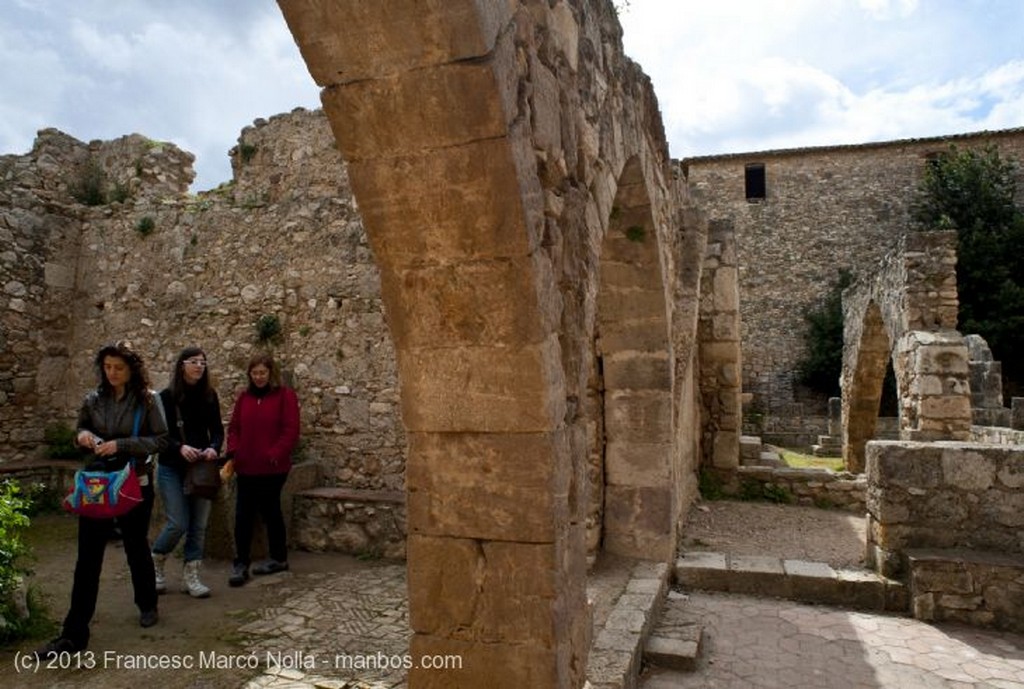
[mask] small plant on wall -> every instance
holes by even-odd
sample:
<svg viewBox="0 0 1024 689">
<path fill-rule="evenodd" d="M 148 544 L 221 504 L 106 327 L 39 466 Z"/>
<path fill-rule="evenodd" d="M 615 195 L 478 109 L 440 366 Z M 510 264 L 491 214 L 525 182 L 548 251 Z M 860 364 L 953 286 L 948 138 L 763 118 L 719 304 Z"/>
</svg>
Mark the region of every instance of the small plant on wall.
<svg viewBox="0 0 1024 689">
<path fill-rule="evenodd" d="M 275 344 L 281 341 L 283 333 L 282 326 L 279 317 L 275 314 L 263 314 L 257 320 L 255 325 L 257 341 L 261 344 Z"/>
<path fill-rule="evenodd" d="M 643 242 L 645 237 L 645 228 L 641 225 L 632 225 L 626 229 L 625 233 L 628 240 L 634 242 Z"/>
<path fill-rule="evenodd" d="M 153 217 L 148 215 L 139 219 L 139 220 L 136 224 L 135 228 L 138 233 L 144 237 L 149 236 L 155 230 L 155 221 Z"/>
</svg>

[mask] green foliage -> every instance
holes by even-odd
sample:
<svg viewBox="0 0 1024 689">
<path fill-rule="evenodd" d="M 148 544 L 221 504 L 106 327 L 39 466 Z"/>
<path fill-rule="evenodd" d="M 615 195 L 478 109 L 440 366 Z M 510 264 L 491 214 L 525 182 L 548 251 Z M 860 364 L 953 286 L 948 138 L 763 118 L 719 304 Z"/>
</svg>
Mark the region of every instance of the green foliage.
<svg viewBox="0 0 1024 689">
<path fill-rule="evenodd" d="M 1014 204 L 1017 161 L 1002 159 L 994 145 L 981 150 L 962 150 L 952 145 L 949 150 L 931 161 L 926 169 L 913 210 L 920 230 L 955 229 L 958 236 L 957 282 L 959 298 L 958 329 L 965 334 L 980 334 L 989 344 L 995 359 L 1002 362 L 1004 395 L 1011 396 L 1024 392 L 1024 359 L 1018 355 L 1024 348 L 1024 212 Z"/>
<path fill-rule="evenodd" d="M 280 342 L 282 335 L 282 326 L 279 317 L 275 314 L 264 314 L 257 319 L 255 325 L 257 341 L 263 344 Z"/>
<path fill-rule="evenodd" d="M 26 572 L 20 561 L 28 552 L 28 548 L 23 539 L 24 532 L 29 525 L 29 519 L 26 513 L 29 507 L 29 501 L 21 495 L 21 489 L 16 482 L 8 480 L 0 484 L 0 615 L 9 622 L 16 620 L 10 600 L 12 592 L 16 590 Z M 0 629 L 0 639 L 6 641 L 8 636 L 15 633 L 16 625 Z"/>
<path fill-rule="evenodd" d="M 634 242 L 643 242 L 645 235 L 645 228 L 640 225 L 632 225 L 626 229 L 625 233 L 628 240 Z"/>
<path fill-rule="evenodd" d="M 711 470 L 702 467 L 699 472 L 699 480 L 698 487 L 701 497 L 707 500 L 717 500 L 725 497 L 725 492 L 721 478 Z"/>
<path fill-rule="evenodd" d="M 136 224 L 135 228 L 138 233 L 144 237 L 151 235 L 155 228 L 155 221 L 153 217 L 148 215 L 139 219 L 139 220 Z"/>
<path fill-rule="evenodd" d="M 106 203 L 106 192 L 107 180 L 105 172 L 95 160 L 91 160 L 81 168 L 77 180 L 69 186 L 69 191 L 74 198 L 81 203 L 88 206 L 98 206 Z"/>
<path fill-rule="evenodd" d="M 71 426 L 65 423 L 53 423 L 44 428 L 44 439 L 47 457 L 53 459 L 78 459 L 81 455 L 80 449 L 74 444 L 75 431 Z"/>
<path fill-rule="evenodd" d="M 838 396 L 840 392 L 839 381 L 842 369 L 843 333 L 842 293 L 853 281 L 852 273 L 844 269 L 839 272 L 838 278 L 822 302 L 804 314 L 807 329 L 804 336 L 806 354 L 797 364 L 798 382 L 811 389 L 829 396 Z"/>
<path fill-rule="evenodd" d="M 241 162 L 245 164 L 249 163 L 255 155 L 257 151 L 257 147 L 254 144 L 240 143 L 238 149 Z"/>
</svg>

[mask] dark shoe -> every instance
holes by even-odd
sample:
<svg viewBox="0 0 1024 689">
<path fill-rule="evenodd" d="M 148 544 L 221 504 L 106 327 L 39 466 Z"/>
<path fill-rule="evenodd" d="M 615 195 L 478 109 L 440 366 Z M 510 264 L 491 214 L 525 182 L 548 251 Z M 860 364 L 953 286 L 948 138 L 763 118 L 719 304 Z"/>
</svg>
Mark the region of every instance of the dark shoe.
<svg viewBox="0 0 1024 689">
<path fill-rule="evenodd" d="M 154 626 L 158 621 L 159 617 L 157 609 L 156 608 L 142 612 L 139 619 L 139 623 L 141 627 L 146 628 Z"/>
<path fill-rule="evenodd" d="M 233 567 L 232 572 L 229 578 L 228 582 L 231 587 L 239 587 L 245 584 L 249 577 L 249 570 L 248 565 L 235 563 Z"/>
<path fill-rule="evenodd" d="M 63 637 L 59 637 L 52 640 L 34 651 L 35 656 L 41 660 L 46 660 L 54 658 L 64 653 L 72 653 L 84 650 L 85 646 L 81 646 L 70 639 Z"/>
<path fill-rule="evenodd" d="M 263 562 L 253 567 L 252 572 L 255 575 L 268 575 L 288 570 L 289 567 L 287 561 L 279 561 L 271 559 Z"/>
</svg>

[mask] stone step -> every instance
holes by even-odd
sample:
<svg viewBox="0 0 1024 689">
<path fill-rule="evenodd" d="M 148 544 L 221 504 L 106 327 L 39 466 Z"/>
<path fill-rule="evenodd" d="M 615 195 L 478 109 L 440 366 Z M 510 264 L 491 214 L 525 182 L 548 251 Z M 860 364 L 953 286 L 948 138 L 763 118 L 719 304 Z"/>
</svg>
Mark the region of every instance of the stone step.
<svg viewBox="0 0 1024 689">
<path fill-rule="evenodd" d="M 864 569 L 835 569 L 826 563 L 757 556 L 738 556 L 715 552 L 693 551 L 685 554 L 677 560 L 674 570 L 674 581 L 683 588 L 726 592 L 785 599 L 808 603 L 821 604 L 859 610 L 909 613 L 909 595 L 906 585 Z"/>
<path fill-rule="evenodd" d="M 689 672 L 696 669 L 699 657 L 703 651 L 704 634 L 703 627 L 697 615 L 688 612 L 686 608 L 687 596 L 677 591 L 669 591 L 658 623 L 646 643 L 643 654 L 644 663 L 662 668 Z"/>
<path fill-rule="evenodd" d="M 587 594 L 591 599 L 600 598 L 608 599 L 600 618 L 595 617 L 592 642 L 587 665 L 587 685 L 592 689 L 635 689 L 646 644 L 658 622 L 658 613 L 662 610 L 669 591 L 669 580 L 672 574 L 668 564 L 645 561 L 636 561 L 628 566 L 629 572 L 620 588 L 616 585 L 614 591 L 597 592 L 596 587 L 607 586 L 600 581 L 589 581 Z"/>
</svg>

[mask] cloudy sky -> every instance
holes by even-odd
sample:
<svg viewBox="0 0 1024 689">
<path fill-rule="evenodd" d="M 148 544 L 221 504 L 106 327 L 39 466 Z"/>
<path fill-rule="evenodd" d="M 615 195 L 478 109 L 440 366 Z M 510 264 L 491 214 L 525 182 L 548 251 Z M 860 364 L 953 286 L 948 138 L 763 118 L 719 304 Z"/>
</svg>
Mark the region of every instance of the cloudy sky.
<svg viewBox="0 0 1024 689">
<path fill-rule="evenodd" d="M 650 74 L 657 92 L 673 157 L 898 139 L 1024 126 L 1024 0 L 628 0 L 619 0 L 626 52 Z M 195 191 L 212 188 L 231 177 L 228 153 L 243 128 L 255 120 L 300 107 L 319 108 L 318 95 L 274 0 L 0 0 L 0 154 L 28 152 L 39 128 L 55 127 L 83 141 L 114 138 L 134 132 L 173 143 L 197 155 Z"/>
</svg>

